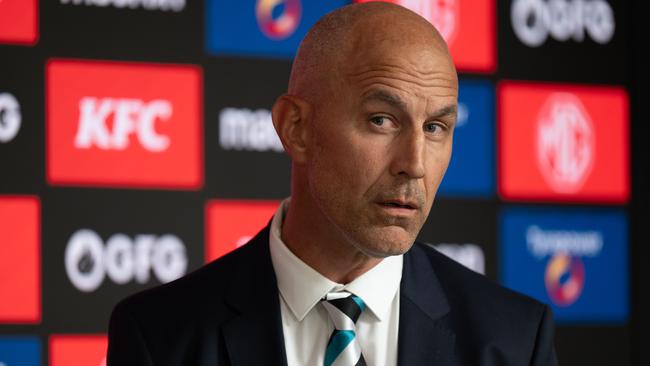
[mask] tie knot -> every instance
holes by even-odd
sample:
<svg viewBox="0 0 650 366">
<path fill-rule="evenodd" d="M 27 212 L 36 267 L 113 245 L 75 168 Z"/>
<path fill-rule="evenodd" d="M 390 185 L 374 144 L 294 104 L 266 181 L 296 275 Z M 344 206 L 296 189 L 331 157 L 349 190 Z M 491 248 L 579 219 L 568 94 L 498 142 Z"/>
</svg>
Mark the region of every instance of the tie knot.
<svg viewBox="0 0 650 366">
<path fill-rule="evenodd" d="M 343 325 L 351 320 L 353 324 L 357 321 L 361 313 L 366 307 L 366 306 L 362 299 L 353 294 L 345 292 L 328 293 L 325 299 L 321 301 L 329 314 L 331 319 L 334 321 L 336 328 L 340 330 L 348 328 L 348 326 Z"/>
</svg>

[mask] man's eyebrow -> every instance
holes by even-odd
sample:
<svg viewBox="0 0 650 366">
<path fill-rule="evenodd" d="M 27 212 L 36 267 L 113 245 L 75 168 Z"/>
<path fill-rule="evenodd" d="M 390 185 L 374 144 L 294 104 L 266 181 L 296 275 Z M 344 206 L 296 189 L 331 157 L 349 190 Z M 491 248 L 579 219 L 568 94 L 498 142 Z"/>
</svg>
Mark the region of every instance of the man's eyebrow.
<svg viewBox="0 0 650 366">
<path fill-rule="evenodd" d="M 455 104 L 451 104 L 453 105 L 448 105 L 436 111 L 430 118 L 433 119 L 457 114 L 457 105 Z"/>
<path fill-rule="evenodd" d="M 406 109 L 406 103 L 396 95 L 383 90 L 375 90 L 363 96 L 363 102 L 376 100 L 383 102 L 402 109 Z"/>
</svg>

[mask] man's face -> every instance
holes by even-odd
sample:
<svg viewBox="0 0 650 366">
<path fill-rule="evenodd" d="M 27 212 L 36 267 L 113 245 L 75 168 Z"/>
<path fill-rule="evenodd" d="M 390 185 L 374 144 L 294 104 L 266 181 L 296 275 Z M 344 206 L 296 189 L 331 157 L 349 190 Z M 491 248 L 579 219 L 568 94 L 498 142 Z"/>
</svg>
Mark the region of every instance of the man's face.
<svg viewBox="0 0 650 366">
<path fill-rule="evenodd" d="M 410 248 L 429 213 L 434 197 L 448 165 L 452 148 L 453 130 L 456 118 L 457 82 L 455 69 L 442 50 L 414 44 L 397 47 L 378 46 L 350 58 L 338 73 L 338 77 L 322 102 L 315 106 L 312 137 L 314 148 L 308 162 L 307 171 L 310 192 L 318 207 L 333 226 L 358 250 L 367 255 L 379 257 L 404 253 Z"/>
</svg>

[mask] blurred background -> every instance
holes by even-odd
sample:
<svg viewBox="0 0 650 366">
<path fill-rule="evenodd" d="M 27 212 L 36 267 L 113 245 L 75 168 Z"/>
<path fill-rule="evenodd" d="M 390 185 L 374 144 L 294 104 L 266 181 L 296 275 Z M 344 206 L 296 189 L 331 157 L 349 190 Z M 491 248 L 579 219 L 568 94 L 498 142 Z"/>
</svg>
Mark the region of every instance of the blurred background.
<svg viewBox="0 0 650 366">
<path fill-rule="evenodd" d="M 289 194 L 290 163 L 271 125 L 270 109 L 276 97 L 285 91 L 292 58 L 302 37 L 320 16 L 351 1 L 323 0 L 0 0 L 0 365 L 101 365 L 105 360 L 107 323 L 113 306 L 127 295 L 177 278 L 242 245 L 267 223 L 280 201 Z M 452 161 L 420 239 L 495 281 L 551 305 L 557 322 L 556 347 L 562 365 L 650 365 L 641 330 L 648 326 L 648 249 L 649 235 L 643 226 L 649 222 L 644 124 L 648 124 L 648 25 L 650 7 L 646 1 L 584 0 L 404 0 L 395 2 L 414 10 L 433 23 L 446 39 L 460 75 L 459 115 Z"/>
</svg>

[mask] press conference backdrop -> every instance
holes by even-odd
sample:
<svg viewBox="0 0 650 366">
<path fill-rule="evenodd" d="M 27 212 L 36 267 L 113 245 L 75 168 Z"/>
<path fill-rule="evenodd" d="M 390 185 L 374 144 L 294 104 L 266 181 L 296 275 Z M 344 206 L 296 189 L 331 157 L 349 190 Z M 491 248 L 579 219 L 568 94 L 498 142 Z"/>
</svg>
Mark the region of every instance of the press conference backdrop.
<svg viewBox="0 0 650 366">
<path fill-rule="evenodd" d="M 242 245 L 269 221 L 280 200 L 289 194 L 290 163 L 273 128 L 269 111 L 276 97 L 285 91 L 292 58 L 305 32 L 322 15 L 349 2 L 340 0 L 0 0 L 0 365 L 97 366 L 105 362 L 107 324 L 112 307 L 126 295 L 173 280 Z M 640 29 L 649 20 L 647 4 L 608 0 L 397 0 L 435 24 L 447 41 L 460 75 L 459 115 L 452 160 L 420 239 L 485 276 L 552 306 L 557 322 L 557 349 L 562 365 L 625 365 L 642 363 L 640 348 L 641 302 L 644 295 L 640 264 L 644 250 L 642 170 L 639 125 L 648 122 L 641 93 L 647 79 Z"/>
</svg>

